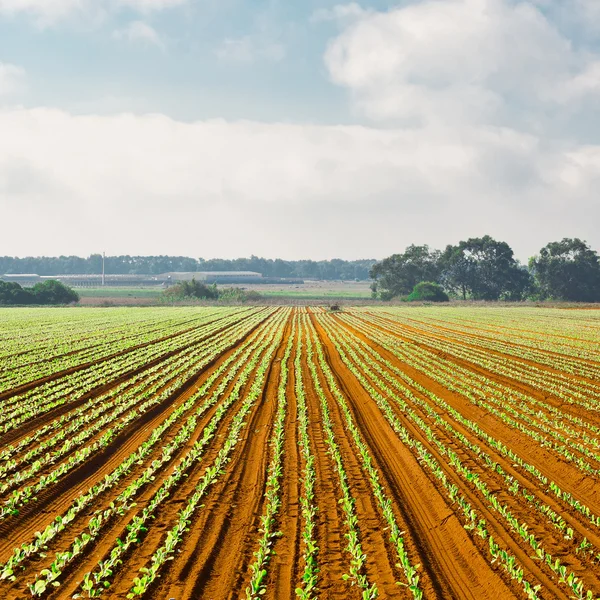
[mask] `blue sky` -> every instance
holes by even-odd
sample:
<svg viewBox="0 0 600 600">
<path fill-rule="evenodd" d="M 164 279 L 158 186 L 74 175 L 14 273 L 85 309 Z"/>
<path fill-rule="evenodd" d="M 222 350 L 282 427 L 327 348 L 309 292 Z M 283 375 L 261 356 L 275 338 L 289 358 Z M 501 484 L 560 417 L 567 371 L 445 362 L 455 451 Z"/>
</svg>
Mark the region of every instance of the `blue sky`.
<svg viewBox="0 0 600 600">
<path fill-rule="evenodd" d="M 336 2 L 267 2 L 227 0 L 223 2 L 184 2 L 177 6 L 158 11 L 142 12 L 125 8 L 100 16 L 93 13 L 69 16 L 43 23 L 29 12 L 17 12 L 0 20 L 0 51 L 3 61 L 23 66 L 29 77 L 28 88 L 19 98 L 25 106 L 45 105 L 67 107 L 75 112 L 124 110 L 162 112 L 177 119 L 190 120 L 209 118 L 247 119 L 321 122 L 356 122 L 343 91 L 331 84 L 322 60 L 327 44 L 339 29 L 335 20 L 316 20 L 317 11 L 333 7 Z M 141 22 L 156 31 L 157 41 L 119 37 L 131 24 Z M 384 9 L 391 3 L 377 2 L 369 5 Z M 241 47 L 246 41 L 250 46 L 246 55 Z"/>
<path fill-rule="evenodd" d="M 0 254 L 87 254 L 94 252 L 232 257 L 253 254 L 285 258 L 382 257 L 416 242 L 441 247 L 469 236 L 489 234 L 509 242 L 523 261 L 550 240 L 578 235 L 600 249 L 598 186 L 600 163 L 600 2 L 593 0 L 411 0 L 387 2 L 192 0 L 0 0 L 0 211 L 6 221 L 27 222 L 33 235 L 25 240 L 18 228 L 1 237 Z"/>
</svg>

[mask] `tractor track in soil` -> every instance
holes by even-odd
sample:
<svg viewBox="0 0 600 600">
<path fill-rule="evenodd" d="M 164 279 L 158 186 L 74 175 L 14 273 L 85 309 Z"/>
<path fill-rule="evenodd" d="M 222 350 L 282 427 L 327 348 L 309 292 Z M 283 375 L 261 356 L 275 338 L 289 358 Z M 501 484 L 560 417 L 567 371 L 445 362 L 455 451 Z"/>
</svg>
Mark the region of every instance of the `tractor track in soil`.
<svg viewBox="0 0 600 600">
<path fill-rule="evenodd" d="M 127 512 L 122 516 L 113 520 L 88 552 L 93 552 L 93 557 L 81 557 L 69 571 L 61 588 L 61 593 L 56 595 L 57 598 L 69 598 L 76 590 L 84 574 L 95 566 L 96 562 L 104 558 L 114 544 L 117 538 L 123 538 L 127 532 L 127 525 L 134 514 Z M 154 481 L 144 487 L 136 499 L 135 512 L 138 512 L 145 507 L 162 484 L 162 477 L 171 472 L 172 468 L 191 448 L 201 435 L 204 428 L 212 418 L 222 400 L 227 397 L 235 385 L 243 368 L 243 363 L 240 367 L 221 395 L 221 400 L 201 416 L 190 439 L 179 448 L 168 462 L 159 469 Z M 176 489 L 177 493 L 187 493 L 195 484 L 195 475 L 199 475 L 220 449 L 220 441 L 233 416 L 233 407 L 230 407 L 214 435 L 207 444 L 203 458 L 189 469 L 183 483 Z M 140 567 L 148 557 L 149 549 L 157 545 L 168 524 L 164 514 L 170 515 L 169 508 L 165 514 L 162 506 L 159 510 L 158 515 L 153 522 L 155 526 L 152 532 L 153 538 L 149 537 L 145 538 L 143 547 L 132 552 L 125 557 L 125 561 L 140 561 Z M 141 467 L 121 484 L 120 488 L 125 489 L 129 480 L 140 474 L 155 457 L 150 455 Z M 127 577 L 132 577 L 138 570 L 132 567 L 120 584 L 128 587 L 123 593 L 124 598 L 132 582 Z M 183 505 L 183 501 L 170 497 L 166 506 L 172 506 L 171 512 L 179 510 Z M 204 397 L 209 397 L 214 389 L 218 388 L 224 373 L 212 385 Z M 112 498 L 119 493 L 118 489 L 111 493 L 109 498 L 104 499 L 102 503 L 109 504 Z M 165 444 L 175 436 L 172 432 L 165 440 Z M 116 588 L 111 587 L 111 593 L 116 593 Z M 262 352 L 257 345 L 254 351 Z M 119 585 L 119 574 L 115 584 Z M 155 543 L 151 544 L 154 538 Z M 154 451 L 160 453 L 158 449 Z"/>
<path fill-rule="evenodd" d="M 523 459 L 536 467 L 542 474 L 568 492 L 576 499 L 585 504 L 596 514 L 600 515 L 600 484 L 592 477 L 583 473 L 574 465 L 547 449 L 540 446 L 524 434 L 502 422 L 499 418 L 484 409 L 473 404 L 465 397 L 449 390 L 423 372 L 407 364 L 364 334 L 356 330 L 345 322 L 345 326 L 352 330 L 378 352 L 409 377 L 441 398 L 466 418 L 475 422 L 487 433 L 510 448 Z M 589 529 L 589 523 L 565 504 L 561 512 L 567 511 L 585 527 Z M 537 480 L 529 477 L 529 483 L 539 487 Z M 480 445 L 488 446 L 484 441 L 477 440 Z M 461 366 L 467 365 L 454 361 Z"/>
<path fill-rule="evenodd" d="M 318 587 L 320 597 L 330 600 L 360 599 L 360 590 L 355 586 L 351 587 L 349 582 L 345 582 L 341 577 L 349 571 L 350 554 L 346 551 L 345 534 L 347 530 L 342 509 L 338 501 L 341 496 L 340 486 L 337 480 L 337 470 L 330 455 L 322 425 L 322 414 L 320 404 L 312 383 L 312 376 L 307 360 L 305 340 L 303 340 L 301 364 L 308 417 L 308 433 L 313 445 L 314 467 L 316 475 L 315 490 L 315 497 L 318 510 L 316 517 L 316 537 L 319 550 L 317 556 L 319 571 Z"/>
<path fill-rule="evenodd" d="M 280 536 L 274 540 L 268 573 L 267 590 L 263 598 L 271 600 L 296 600 L 295 590 L 300 578 L 299 574 L 301 531 L 300 499 L 301 493 L 301 460 L 300 456 L 297 423 L 297 401 L 295 389 L 296 382 L 294 368 L 296 349 L 295 343 L 289 357 L 286 393 L 287 408 L 284 427 L 285 431 L 283 458 L 283 472 L 281 486 L 281 503 L 278 513 L 278 529 Z"/>
<path fill-rule="evenodd" d="M 551 494 L 542 483 L 493 447 L 428 394 L 433 394 L 540 471 L 546 477 L 600 516 L 600 483 L 553 450 L 543 446 L 466 396 L 470 373 L 531 398 L 600 427 L 600 420 L 593 410 L 583 409 L 517 378 L 518 369 L 537 368 L 552 382 L 558 373 L 580 389 L 599 381 L 486 346 L 494 332 L 471 324 L 437 323 L 381 312 L 349 309 L 347 317 L 316 309 L 262 309 L 240 314 L 238 319 L 218 327 L 227 315 L 56 373 L 0 393 L 0 401 L 142 348 L 198 331 L 198 338 L 113 377 L 70 403 L 42 414 L 0 437 L 0 448 L 143 373 L 243 323 L 251 315 L 258 320 L 242 330 L 199 371 L 190 370 L 170 396 L 135 420 L 109 443 L 22 507 L 20 515 L 0 522 L 0 561 L 64 511 L 78 495 L 100 481 L 148 438 L 152 431 L 189 398 L 247 341 L 254 357 L 272 353 L 260 394 L 246 414 L 243 431 L 221 475 L 209 488 L 174 554 L 143 598 L 159 600 L 232 600 L 245 597 L 259 540 L 277 404 L 282 359 L 296 319 L 302 341 L 299 360 L 308 414 L 308 433 L 314 458 L 318 579 L 317 598 L 327 600 L 360 600 L 361 588 L 342 577 L 350 567 L 339 480 L 326 438 L 321 401 L 315 383 L 321 386 L 354 502 L 367 580 L 378 587 L 380 598 L 411 599 L 409 589 L 396 584 L 405 580 L 383 516 L 341 406 L 343 397 L 388 497 L 411 564 L 417 566 L 424 600 L 513 600 L 524 596 L 522 589 L 490 556 L 487 541 L 463 527 L 463 514 L 413 448 L 402 443 L 368 386 L 386 397 L 396 419 L 436 459 L 445 475 L 485 521 L 489 532 L 500 545 L 514 555 L 531 585 L 541 583 L 540 600 L 570 600 L 572 593 L 495 510 L 476 487 L 458 473 L 440 449 L 386 391 L 386 387 L 403 398 L 415 414 L 426 423 L 443 446 L 454 451 L 462 461 L 536 538 L 595 594 L 600 593 L 600 572 L 590 556 L 576 552 L 577 544 L 568 540 L 522 496 L 510 493 L 505 479 L 468 446 L 475 443 L 507 474 L 564 519 L 580 541 L 584 536 L 600 550 L 600 532 L 564 501 Z M 49 589 L 43 598 L 66 600 L 78 591 L 83 575 L 94 568 L 126 534 L 129 520 L 145 507 L 235 387 L 248 360 L 240 356 L 212 382 L 198 403 L 170 426 L 150 453 L 109 489 L 98 495 L 49 545 L 45 553 L 26 560 L 15 582 L 0 581 L 0 596 L 20 600 L 31 597 L 26 585 L 79 535 L 95 510 L 103 510 L 162 453 L 162 448 L 175 438 L 180 424 L 226 380 L 227 384 L 218 401 L 199 416 L 192 433 L 135 496 L 136 505 L 111 518 L 98 537 L 62 572 L 60 588 Z M 299 450 L 295 371 L 296 343 L 292 343 L 288 360 L 287 401 L 280 496 L 271 556 L 267 564 L 265 599 L 294 600 L 302 573 L 302 518 L 300 508 L 304 459 Z M 157 509 L 139 543 L 128 549 L 102 597 L 125 600 L 141 567 L 147 566 L 205 471 L 220 452 L 235 415 L 249 392 L 258 367 L 254 367 L 235 402 L 227 409 L 201 455 Z M 515 373 L 493 373 L 477 362 L 475 351 L 514 364 Z M 600 363 L 533 347 L 541 360 L 555 358 L 594 368 Z M 318 344 L 341 396 L 330 390 L 325 367 L 320 363 L 314 344 Z M 465 369 L 462 383 L 452 390 L 444 386 L 444 377 L 460 378 L 451 365 Z M 405 396 L 377 371 L 386 369 L 410 393 Z M 528 332 L 515 338 L 515 350 L 527 349 Z M 262 343 L 273 338 L 275 326 L 282 336 L 276 349 Z M 345 342 L 355 349 L 357 356 L 341 356 Z M 467 443 L 439 424 L 437 417 L 449 424 Z M 570 421 L 573 439 L 585 426 Z M 201 327 L 216 324 L 216 329 L 204 336 Z M 312 364 L 307 353 L 307 339 L 313 343 Z M 174 382 L 169 377 L 155 394 Z M 88 444 L 102 434 L 101 430 L 84 442 Z M 460 347 L 475 352 L 459 356 Z M 362 363 L 361 351 L 373 361 Z M 549 417 L 554 413 L 536 406 Z"/>
<path fill-rule="evenodd" d="M 497 434 L 499 428 L 510 429 L 501 423 L 496 423 L 491 427 L 491 415 L 465 402 L 464 397 L 461 404 L 457 404 L 456 399 L 461 397 L 448 391 L 422 373 L 414 370 L 363 334 L 355 331 L 355 335 L 368 343 L 387 360 L 417 382 L 445 400 L 466 417 L 478 423 L 488 433 L 503 441 L 518 454 L 523 451 L 515 441 L 515 436 L 520 433 L 512 429 L 512 440 L 499 438 Z M 569 597 L 567 590 L 558 587 L 549 574 L 542 575 L 537 562 L 530 559 L 529 555 L 534 551 L 526 545 L 525 550 L 519 549 L 506 525 L 499 521 L 497 517 L 490 513 L 482 500 L 455 475 L 453 480 L 461 489 L 471 504 L 484 513 L 488 526 L 494 522 L 495 535 L 504 540 L 526 569 L 533 573 L 546 589 L 553 589 L 553 594 L 549 598 Z M 524 521 L 530 525 L 529 530 L 547 544 L 550 535 L 554 537 L 554 546 L 550 546 L 551 553 L 556 556 L 569 556 L 566 565 L 585 581 L 596 589 L 600 589 L 599 580 L 588 564 L 582 564 L 573 554 L 573 548 L 561 543 L 553 531 L 549 533 L 544 527 L 544 522 L 540 517 L 521 504 L 519 511 L 515 510 L 514 500 L 508 495 L 501 500 L 513 502 L 511 509 L 520 522 Z M 570 513 L 572 523 L 576 521 L 582 535 L 600 542 L 600 537 L 577 520 L 577 513 L 560 504 L 552 497 L 542 493 L 543 500 L 560 514 Z M 405 417 L 400 409 L 391 405 L 403 423 L 428 449 L 438 460 L 441 465 L 444 461 L 437 450 L 417 428 Z M 512 464 L 480 440 L 469 429 L 456 426 L 467 438 L 485 448 L 506 471 L 515 474 Z M 486 473 L 485 469 L 477 468 L 475 460 L 463 449 L 461 454 L 469 458 L 468 466 L 475 469 L 484 481 L 488 481 L 491 490 L 499 490 L 502 486 Z M 436 434 L 455 450 L 458 448 L 455 442 L 443 433 L 442 429 L 436 429 Z M 529 488 L 538 482 L 519 475 L 518 479 L 527 483 Z M 529 452 L 523 455 L 531 462 L 532 443 L 528 443 Z M 565 489 L 570 489 L 558 478 L 553 478 Z M 416 388 L 410 390 L 427 401 Z M 556 471 L 562 472 L 565 465 L 561 464 Z M 553 457 L 546 456 L 545 461 L 547 465 Z M 421 417 L 427 421 L 426 415 L 422 412 Z M 350 332 L 353 328 L 344 323 Z M 417 406 L 415 412 L 421 412 Z"/>
<path fill-rule="evenodd" d="M 459 520 L 448 506 L 445 497 L 429 479 L 412 453 L 401 442 L 375 403 L 342 361 L 335 347 L 321 326 L 316 324 L 323 344 L 325 355 L 348 402 L 390 496 L 394 499 L 398 521 L 410 535 L 405 538 L 405 543 L 412 558 L 412 564 L 420 563 L 425 598 L 468 598 L 474 600 L 482 598 L 514 598 L 514 592 L 489 566 L 469 537 Z"/>
<path fill-rule="evenodd" d="M 54 485 L 38 495 L 37 500 L 30 502 L 22 508 L 17 518 L 8 519 L 0 525 L 0 557 L 5 560 L 11 549 L 19 545 L 23 540 L 33 536 L 34 532 L 44 527 L 43 520 L 52 521 L 51 514 L 61 514 L 82 491 L 91 487 L 114 469 L 127 456 L 143 443 L 154 428 L 168 416 L 170 409 L 182 404 L 188 398 L 210 377 L 211 371 L 252 334 L 253 330 L 225 349 L 198 373 L 191 376 L 182 386 L 163 402 L 144 414 L 116 437 L 110 445 L 76 468 Z M 140 468 L 127 475 L 127 480 L 135 478 L 144 468 Z M 212 388 L 218 385 L 217 379 Z M 86 514 L 93 510 L 88 508 Z M 151 462 L 151 457 L 145 462 Z"/>
<path fill-rule="evenodd" d="M 347 430 L 345 419 L 339 404 L 330 390 L 324 374 L 315 357 L 320 384 L 327 398 L 330 414 L 349 484 L 356 501 L 354 506 L 360 529 L 361 546 L 367 557 L 365 571 L 370 584 L 376 584 L 380 595 L 385 598 L 401 598 L 405 596 L 396 582 L 402 580 L 401 571 L 396 565 L 398 560 L 385 532 L 384 520 L 378 508 L 367 473 L 363 470 L 361 458 Z M 319 337 L 319 341 L 323 345 L 323 339 Z"/>
</svg>

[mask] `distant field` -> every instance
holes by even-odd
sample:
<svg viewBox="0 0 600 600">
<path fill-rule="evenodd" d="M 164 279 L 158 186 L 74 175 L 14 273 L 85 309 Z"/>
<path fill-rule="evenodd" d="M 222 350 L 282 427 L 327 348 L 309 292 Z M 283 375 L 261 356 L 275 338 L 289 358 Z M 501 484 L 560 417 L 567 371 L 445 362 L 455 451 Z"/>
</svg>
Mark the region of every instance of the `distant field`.
<svg viewBox="0 0 600 600">
<path fill-rule="evenodd" d="M 276 290 L 266 290 L 261 292 L 259 289 L 253 288 L 266 297 L 291 298 L 315 299 L 326 298 L 359 299 L 367 299 L 371 297 L 370 290 L 363 291 L 351 290 L 323 290 L 319 291 L 314 289 L 298 289 Z"/>
<path fill-rule="evenodd" d="M 363 300 L 371 298 L 370 282 L 338 281 L 308 281 L 303 284 L 286 285 L 278 284 L 255 285 L 249 284 L 239 284 L 231 286 L 220 285 L 219 287 L 236 287 L 257 292 L 266 298 L 308 300 Z M 133 304 L 154 304 L 165 289 L 161 287 L 102 287 L 100 288 L 77 288 L 76 290 L 82 298 L 82 304 L 88 305 L 106 302 Z"/>
<path fill-rule="evenodd" d="M 303 284 L 293 285 L 250 285 L 242 287 L 256 291 L 267 297 L 313 299 L 328 298 L 359 299 L 367 299 L 371 297 L 370 282 L 366 281 L 307 281 Z"/>
<path fill-rule="evenodd" d="M 163 288 L 154 287 L 150 288 L 134 287 L 102 287 L 100 288 L 76 288 L 77 293 L 83 298 L 154 298 L 162 294 Z"/>
</svg>

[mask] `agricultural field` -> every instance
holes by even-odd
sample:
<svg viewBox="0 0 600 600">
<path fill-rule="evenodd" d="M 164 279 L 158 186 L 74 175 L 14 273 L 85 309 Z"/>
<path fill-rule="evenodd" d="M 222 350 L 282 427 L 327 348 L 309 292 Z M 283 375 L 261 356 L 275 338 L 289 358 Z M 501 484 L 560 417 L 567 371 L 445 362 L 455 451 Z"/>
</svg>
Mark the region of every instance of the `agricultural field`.
<svg viewBox="0 0 600 600">
<path fill-rule="evenodd" d="M 600 598 L 600 311 L 522 308 L 412 307 L 354 307 L 333 313 L 321 308 L 259 307 L 189 307 L 0 309 L 0 598 L 6 598 L 301 599 L 579 599 Z"/>
<path fill-rule="evenodd" d="M 370 285 L 369 281 L 316 281 L 308 280 L 301 284 L 242 284 L 220 285 L 219 288 L 228 287 L 238 288 L 259 293 L 268 302 L 295 303 L 300 302 L 304 303 L 312 301 L 343 301 L 372 303 Z M 80 304 L 84 306 L 96 306 L 110 304 L 118 306 L 123 305 L 158 305 L 165 304 L 165 300 L 161 296 L 165 289 L 160 286 L 148 287 L 108 287 L 76 288 L 77 293 L 81 296 Z"/>
</svg>

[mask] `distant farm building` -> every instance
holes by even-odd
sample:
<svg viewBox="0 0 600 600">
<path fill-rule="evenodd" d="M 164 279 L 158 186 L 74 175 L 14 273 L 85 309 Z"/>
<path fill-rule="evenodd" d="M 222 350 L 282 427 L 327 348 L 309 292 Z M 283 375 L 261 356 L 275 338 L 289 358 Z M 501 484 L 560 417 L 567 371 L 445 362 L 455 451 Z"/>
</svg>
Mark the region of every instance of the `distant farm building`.
<svg viewBox="0 0 600 600">
<path fill-rule="evenodd" d="M 204 271 L 202 272 L 170 272 L 157 275 L 108 274 L 104 275 L 104 285 L 108 287 L 126 287 L 169 286 L 182 281 L 189 281 L 193 279 L 208 284 L 265 284 L 269 283 L 284 284 L 300 284 L 305 282 L 301 279 L 287 278 L 263 277 L 261 273 L 249 271 Z M 44 276 L 33 274 L 7 274 L 0 276 L 0 280 L 11 282 L 16 282 L 25 287 L 50 279 L 59 281 L 71 287 L 89 287 L 94 288 L 103 286 L 102 274 L 79 274 Z"/>
<path fill-rule="evenodd" d="M 164 281 L 168 283 L 176 283 L 182 281 L 190 281 L 193 279 L 209 284 L 216 283 L 227 283 L 231 284 L 250 283 L 262 283 L 262 274 L 257 272 L 247 271 L 208 271 L 206 272 L 175 272 L 165 273 L 159 276 Z"/>
<path fill-rule="evenodd" d="M 8 274 L 0 276 L 0 280 L 7 282 L 14 282 L 19 284 L 23 286 L 32 286 L 44 280 L 39 275 L 35 274 Z"/>
</svg>

